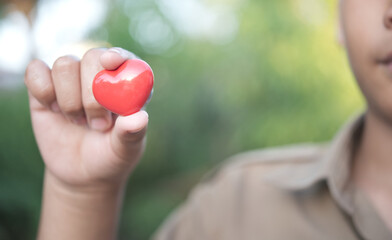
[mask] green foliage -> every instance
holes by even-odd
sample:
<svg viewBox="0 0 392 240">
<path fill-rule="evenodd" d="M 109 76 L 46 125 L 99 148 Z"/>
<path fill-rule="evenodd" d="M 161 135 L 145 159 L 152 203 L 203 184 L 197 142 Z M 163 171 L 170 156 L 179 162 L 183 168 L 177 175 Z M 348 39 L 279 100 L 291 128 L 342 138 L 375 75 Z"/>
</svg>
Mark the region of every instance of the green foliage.
<svg viewBox="0 0 392 240">
<path fill-rule="evenodd" d="M 0 199 L 0 239 L 31 239 L 35 235 L 40 206 L 43 172 L 43 166 L 31 129 L 29 116 L 27 95 L 24 90 L 12 91 L 4 91 L 0 91 Z"/>
<path fill-rule="evenodd" d="M 343 50 L 336 44 L 335 32 L 336 20 L 335 3 L 327 0 L 302 0 L 268 1 L 250 0 L 240 4 L 236 1 L 229 1 L 237 6 L 239 29 L 234 41 L 223 44 L 216 44 L 204 39 L 192 39 L 180 32 L 161 11 L 156 1 L 116 1 L 110 9 L 106 24 L 92 33 L 92 39 L 98 39 L 106 32 L 112 45 L 130 49 L 151 64 L 156 77 L 153 99 L 148 107 L 150 118 L 148 145 L 144 159 L 130 180 L 124 206 L 120 231 L 120 239 L 146 239 L 174 207 L 184 200 L 191 186 L 195 184 L 203 173 L 230 155 L 251 149 L 303 142 L 322 142 L 330 140 L 339 127 L 349 116 L 363 108 L 363 101 L 349 71 Z M 26 96 L 24 92 L 2 92 L 0 94 L 0 129 L 0 216 L 10 216 L 1 218 L 0 238 L 9 234 L 14 239 L 32 238 L 37 225 L 43 168 L 30 127 Z M 160 16 L 170 26 L 175 44 L 166 51 L 153 54 L 145 49 L 128 31 L 134 26 L 136 15 L 144 11 L 149 11 Z M 305 8 L 315 4 L 325 13 L 321 19 L 311 18 L 312 9 Z M 219 2 L 210 0 L 207 4 Z M 128 8 L 123 7 L 128 2 Z"/>
</svg>

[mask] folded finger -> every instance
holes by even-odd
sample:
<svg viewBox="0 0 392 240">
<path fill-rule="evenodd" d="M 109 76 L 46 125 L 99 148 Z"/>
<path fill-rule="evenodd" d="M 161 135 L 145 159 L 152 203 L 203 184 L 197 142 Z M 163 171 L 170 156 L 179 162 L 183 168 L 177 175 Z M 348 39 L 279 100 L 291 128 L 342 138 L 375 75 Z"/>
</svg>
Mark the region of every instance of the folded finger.
<svg viewBox="0 0 392 240">
<path fill-rule="evenodd" d="M 73 122 L 84 126 L 86 120 L 85 119 L 82 101 L 81 85 L 80 80 L 80 64 L 79 60 L 75 57 L 71 56 L 65 56 L 57 59 L 54 64 L 52 70 L 52 76 L 57 102 L 62 113 L 69 119 Z"/>
<path fill-rule="evenodd" d="M 86 53 L 81 61 L 81 83 L 82 101 L 84 109 L 87 119 L 89 125 L 92 129 L 100 131 L 104 131 L 108 129 L 112 126 L 112 117 L 111 113 L 100 105 L 95 99 L 92 90 L 92 83 L 95 76 L 98 72 L 104 69 L 100 63 L 100 56 L 104 53 L 105 49 L 92 49 Z"/>
<path fill-rule="evenodd" d="M 37 99 L 36 104 L 30 105 L 37 110 L 40 108 L 52 109 L 53 111 L 58 112 L 59 110 L 58 106 L 56 102 L 56 96 L 51 76 L 51 70 L 43 61 L 39 60 L 32 60 L 29 64 L 26 69 L 25 76 L 25 84 L 28 89 L 31 98 Z"/>
</svg>

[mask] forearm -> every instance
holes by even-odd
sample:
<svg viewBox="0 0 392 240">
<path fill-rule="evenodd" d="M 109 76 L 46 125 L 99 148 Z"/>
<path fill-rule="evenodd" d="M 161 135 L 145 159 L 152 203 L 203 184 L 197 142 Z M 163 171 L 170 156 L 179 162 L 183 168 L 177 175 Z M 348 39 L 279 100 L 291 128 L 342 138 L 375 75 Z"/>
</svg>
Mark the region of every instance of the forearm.
<svg viewBox="0 0 392 240">
<path fill-rule="evenodd" d="M 42 204 L 41 217 L 37 240 L 55 239 L 60 240 L 65 239 L 80 240 L 106 240 L 115 239 L 118 225 L 119 216 L 123 198 L 124 186 L 111 187 L 87 188 L 82 190 L 65 188 L 50 174 L 46 171 L 45 175 Z"/>
</svg>

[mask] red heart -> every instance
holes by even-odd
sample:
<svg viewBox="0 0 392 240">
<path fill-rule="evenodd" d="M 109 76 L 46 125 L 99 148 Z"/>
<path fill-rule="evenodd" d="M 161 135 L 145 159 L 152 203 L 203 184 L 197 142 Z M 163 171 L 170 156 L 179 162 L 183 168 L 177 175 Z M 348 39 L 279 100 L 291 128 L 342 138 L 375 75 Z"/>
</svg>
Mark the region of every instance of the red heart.
<svg viewBox="0 0 392 240">
<path fill-rule="evenodd" d="M 114 113 L 125 116 L 137 112 L 144 106 L 152 91 L 154 78 L 152 70 L 146 62 L 138 59 L 131 59 L 126 61 L 117 69 L 112 71 L 106 70 L 100 71 L 95 77 L 93 81 L 93 86 L 92 88 L 95 99 L 105 108 Z"/>
</svg>

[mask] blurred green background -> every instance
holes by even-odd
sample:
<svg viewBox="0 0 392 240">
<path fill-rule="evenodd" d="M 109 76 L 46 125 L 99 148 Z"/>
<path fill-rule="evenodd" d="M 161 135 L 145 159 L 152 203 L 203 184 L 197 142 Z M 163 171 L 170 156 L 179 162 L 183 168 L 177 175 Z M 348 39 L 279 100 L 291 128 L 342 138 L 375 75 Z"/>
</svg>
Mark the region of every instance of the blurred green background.
<svg viewBox="0 0 392 240">
<path fill-rule="evenodd" d="M 147 149 L 143 160 L 130 179 L 122 213 L 119 239 L 147 239 L 174 208 L 184 201 L 191 188 L 210 169 L 233 154 L 253 149 L 305 142 L 328 142 L 340 127 L 349 117 L 363 109 L 364 103 L 350 72 L 343 49 L 338 45 L 336 38 L 337 15 L 336 1 L 320 0 L 282 0 L 278 1 L 260 0 L 200 0 L 206 6 L 219 12 L 230 10 L 235 18 L 226 18 L 221 21 L 221 31 L 211 34 L 193 36 L 184 32 L 157 1 L 116 0 L 111 2 L 105 23 L 91 32 L 89 39 L 95 41 L 107 41 L 112 45 L 129 49 L 152 65 L 156 79 L 153 98 L 148 107 L 150 118 Z M 31 130 L 26 92 L 23 87 L 15 89 L 0 89 L 0 239 L 33 239 L 36 233 L 39 216 L 42 185 L 43 165 Z M 151 27 L 152 31 L 160 31 L 162 38 L 143 37 L 136 30 L 141 27 Z M 232 29 L 229 36 L 225 20 L 230 21 Z M 155 19 L 149 26 L 142 19 Z M 146 46 L 142 41 L 151 41 Z"/>
</svg>

